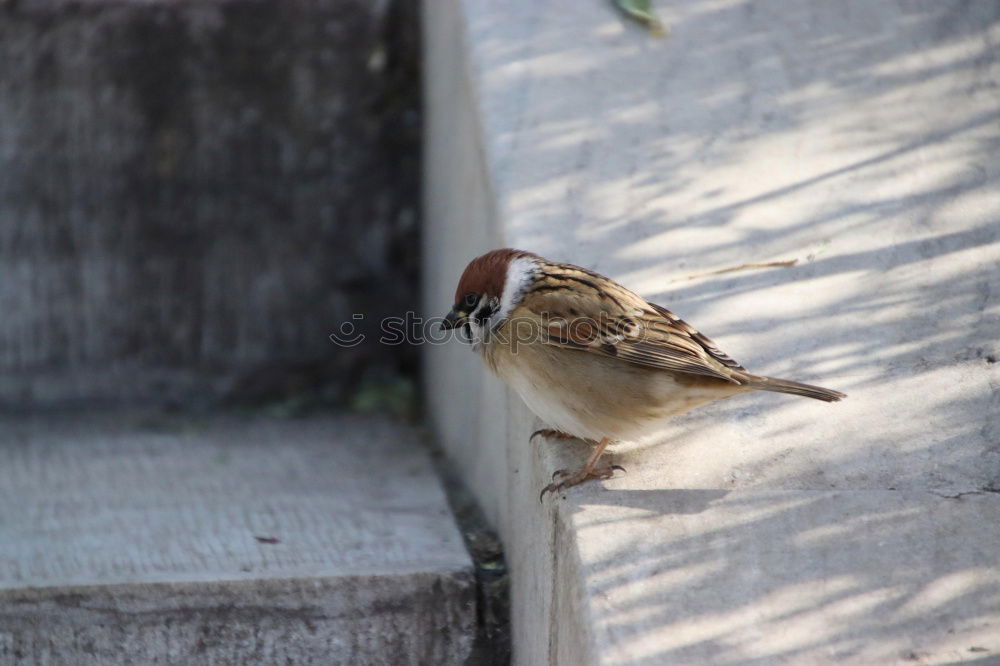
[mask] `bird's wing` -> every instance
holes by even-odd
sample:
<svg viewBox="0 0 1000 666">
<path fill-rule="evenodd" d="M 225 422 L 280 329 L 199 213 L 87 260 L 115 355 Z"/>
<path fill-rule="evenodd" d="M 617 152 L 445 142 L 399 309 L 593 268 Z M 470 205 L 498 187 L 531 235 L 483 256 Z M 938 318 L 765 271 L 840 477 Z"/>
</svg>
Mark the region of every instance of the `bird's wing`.
<svg viewBox="0 0 1000 666">
<path fill-rule="evenodd" d="M 651 303 L 608 279 L 585 270 L 561 265 L 558 272 L 547 271 L 543 279 L 522 302 L 541 322 L 542 341 L 547 344 L 601 355 L 648 367 L 683 373 L 713 377 L 741 385 L 745 369 L 716 346 L 714 342 L 665 308 Z"/>
</svg>

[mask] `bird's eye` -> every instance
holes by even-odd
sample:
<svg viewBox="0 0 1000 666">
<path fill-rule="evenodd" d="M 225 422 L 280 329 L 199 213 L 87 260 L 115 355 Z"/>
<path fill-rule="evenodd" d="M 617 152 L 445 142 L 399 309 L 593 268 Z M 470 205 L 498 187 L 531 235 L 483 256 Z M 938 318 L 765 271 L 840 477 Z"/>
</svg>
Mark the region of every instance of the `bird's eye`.
<svg viewBox="0 0 1000 666">
<path fill-rule="evenodd" d="M 463 305 L 469 308 L 473 308 L 477 304 L 478 300 L 478 296 L 474 293 L 470 292 L 465 296 L 463 301 Z"/>
</svg>

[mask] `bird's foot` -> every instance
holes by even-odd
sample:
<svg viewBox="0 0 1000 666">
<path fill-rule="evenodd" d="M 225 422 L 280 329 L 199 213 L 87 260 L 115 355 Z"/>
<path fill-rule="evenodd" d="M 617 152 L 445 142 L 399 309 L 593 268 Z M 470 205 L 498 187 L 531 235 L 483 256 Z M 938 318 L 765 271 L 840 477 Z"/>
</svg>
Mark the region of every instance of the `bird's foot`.
<svg viewBox="0 0 1000 666">
<path fill-rule="evenodd" d="M 572 435 L 564 432 L 553 429 L 546 429 L 538 429 L 530 435 L 529 442 L 533 441 L 536 436 L 540 436 L 547 439 L 565 440 L 578 439 Z"/>
<path fill-rule="evenodd" d="M 615 471 L 626 472 L 625 468 L 619 465 L 603 465 L 590 469 L 584 467 L 578 470 L 557 470 L 552 477 L 553 481 L 541 491 L 539 498 L 541 502 L 547 492 L 557 493 L 590 480 L 605 480 L 613 477 Z"/>
</svg>

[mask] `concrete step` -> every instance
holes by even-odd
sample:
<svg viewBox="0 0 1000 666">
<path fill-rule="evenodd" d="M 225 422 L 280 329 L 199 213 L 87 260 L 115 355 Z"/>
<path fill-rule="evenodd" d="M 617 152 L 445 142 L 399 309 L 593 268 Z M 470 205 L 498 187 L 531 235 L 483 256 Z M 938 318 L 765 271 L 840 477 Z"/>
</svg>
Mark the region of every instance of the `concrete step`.
<svg viewBox="0 0 1000 666">
<path fill-rule="evenodd" d="M 350 417 L 329 417 L 295 420 L 220 418 L 205 421 L 118 413 L 83 417 L 14 417 L 0 423 L 0 613 L 0 664 L 214 663 L 461 664 L 471 646 L 475 620 L 472 567 L 428 456 L 411 430 L 387 422 Z"/>
</svg>

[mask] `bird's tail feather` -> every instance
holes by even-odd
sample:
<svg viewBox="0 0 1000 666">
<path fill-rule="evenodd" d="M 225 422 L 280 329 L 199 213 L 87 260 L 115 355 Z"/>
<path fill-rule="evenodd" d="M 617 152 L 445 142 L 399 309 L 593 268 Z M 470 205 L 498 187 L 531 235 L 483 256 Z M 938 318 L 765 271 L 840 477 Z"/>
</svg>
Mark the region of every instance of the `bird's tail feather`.
<svg viewBox="0 0 1000 666">
<path fill-rule="evenodd" d="M 846 397 L 844 393 L 834 390 L 785 379 L 753 375 L 747 375 L 744 380 L 746 386 L 758 390 L 783 393 L 807 397 L 828 402 L 834 402 Z"/>
</svg>

